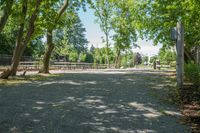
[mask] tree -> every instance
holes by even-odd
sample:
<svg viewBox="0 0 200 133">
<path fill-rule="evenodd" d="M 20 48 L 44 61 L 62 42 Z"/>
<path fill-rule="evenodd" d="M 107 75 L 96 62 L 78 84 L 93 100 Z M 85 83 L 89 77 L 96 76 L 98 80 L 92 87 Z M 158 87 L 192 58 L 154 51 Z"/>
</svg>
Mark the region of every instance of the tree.
<svg viewBox="0 0 200 133">
<path fill-rule="evenodd" d="M 134 65 L 140 65 L 142 62 L 142 55 L 141 57 L 140 53 L 136 53 L 134 60 Z"/>
<path fill-rule="evenodd" d="M 65 21 L 69 24 L 65 25 L 62 29 L 55 30 L 54 36 L 55 48 L 54 52 L 52 53 L 54 54 L 57 56 L 63 55 L 62 56 L 68 57 L 72 51 L 77 53 L 79 59 L 80 57 L 81 59 L 81 54 L 82 56 L 85 52 L 86 54 L 88 42 L 85 36 L 85 33 L 86 31 L 77 13 L 74 13 L 74 17 L 69 20 L 70 19 L 66 18 L 67 20 Z"/>
<path fill-rule="evenodd" d="M 114 14 L 112 20 L 112 27 L 115 33 L 113 36 L 113 39 L 116 51 L 115 67 L 119 67 L 120 65 L 120 58 L 121 52 L 133 47 L 137 45 L 135 43 L 137 40 L 137 36 L 136 32 L 137 26 L 137 12 L 135 9 L 135 2 L 131 0 L 129 0 L 125 2 L 123 1 L 114 1 L 116 2 L 113 10 Z"/>
<path fill-rule="evenodd" d="M 75 10 L 79 9 L 79 8 L 81 5 L 84 9 L 86 1 L 84 0 L 78 1 L 80 0 L 75 0 L 73 1 L 69 0 L 65 0 L 63 4 L 60 8 L 60 9 L 54 8 L 59 4 L 55 3 L 54 2 L 52 6 L 50 2 L 50 7 L 49 5 L 50 10 L 47 14 L 52 13 L 56 15 L 51 15 L 53 16 L 49 18 L 48 16 L 46 17 L 47 25 L 48 25 L 47 28 L 47 46 L 43 59 L 43 63 L 42 67 L 39 72 L 42 73 L 49 73 L 49 63 L 52 52 L 54 48 L 53 37 L 53 32 L 57 26 L 63 25 L 62 24 L 63 19 L 62 19 L 64 15 L 66 15 L 65 11 L 69 6 L 68 10 L 69 16 L 68 16 L 70 19 L 70 15 L 74 13 Z M 87 2 L 92 2 L 89 0 L 87 0 Z"/>
<path fill-rule="evenodd" d="M 48 22 L 46 37 L 47 39 L 47 45 L 45 53 L 43 58 L 43 62 L 42 67 L 39 72 L 42 73 L 49 73 L 49 63 L 51 55 L 52 52 L 54 48 L 53 37 L 53 31 L 56 26 L 57 26 L 59 21 L 69 4 L 69 0 L 65 0 L 63 4 L 57 12 L 58 13 L 55 13 L 56 8 L 55 10 L 54 7 L 56 5 L 53 5 L 50 7 L 52 11 L 49 11 L 54 13 L 57 15 L 52 16 L 54 17 L 50 19 L 52 20 L 49 20 L 49 18 L 46 18 Z M 52 4 L 51 1 L 50 4 Z M 54 4 L 56 4 L 55 2 Z"/>
<path fill-rule="evenodd" d="M 12 9 L 13 3 L 14 5 L 14 0 L 8 0 L 10 1 L 6 0 L 2 0 L 1 2 L 0 0 L 0 9 L 1 13 L 0 14 L 0 33 L 1 33 L 3 29 L 7 22 L 9 16 L 10 16 Z"/>
<path fill-rule="evenodd" d="M 105 34 L 106 50 L 106 55 L 107 65 L 108 69 L 110 67 L 109 54 L 109 48 L 110 46 L 109 41 L 109 37 L 111 29 L 111 22 L 112 10 L 112 6 L 113 6 L 111 1 L 109 0 L 97 0 L 92 6 L 92 7 L 95 11 L 95 14 L 98 18 L 97 22 L 100 24 L 100 27 L 104 34 Z"/>
<path fill-rule="evenodd" d="M 128 49 L 126 50 L 125 51 L 122 55 L 121 62 L 121 66 L 126 67 L 133 67 L 134 65 L 134 60 L 133 56 L 134 58 L 133 53 L 131 49 Z"/>
<path fill-rule="evenodd" d="M 28 0 L 23 0 L 21 4 L 21 13 L 20 20 L 21 20 L 19 24 L 19 28 L 16 41 L 16 45 L 15 47 L 13 56 L 12 61 L 11 68 L 8 69 L 2 73 L 0 77 L 3 78 L 8 78 L 11 74 L 12 76 L 16 75 L 18 65 L 22 55 L 23 54 L 25 49 L 27 45 L 30 41 L 35 29 L 35 22 L 37 18 L 39 12 L 39 8 L 41 3 L 41 0 L 34 1 L 28 2 Z M 27 21 L 28 23 L 25 22 Z"/>
<path fill-rule="evenodd" d="M 167 49 L 161 48 L 159 51 L 158 58 L 162 64 L 170 65 L 171 64 L 176 61 L 176 55 L 175 51 L 174 51 L 171 49 Z"/>
<path fill-rule="evenodd" d="M 66 31 L 67 32 L 66 36 L 68 40 L 68 44 L 74 49 L 77 51 L 78 57 L 79 57 L 82 52 L 86 52 L 88 43 L 88 41 L 85 36 L 86 29 L 84 28 L 78 15 L 76 13 L 76 18 L 74 22 L 70 27 L 65 27 L 67 28 Z"/>
<path fill-rule="evenodd" d="M 140 10 L 141 17 L 140 17 L 143 27 L 141 27 L 141 31 L 143 31 L 143 35 L 147 37 L 149 39 L 153 39 L 155 44 L 159 42 L 161 42 L 164 46 L 165 47 L 173 46 L 176 44 L 171 40 L 170 33 L 170 28 L 175 27 L 177 22 L 180 21 L 184 25 L 185 37 L 185 55 L 188 57 L 184 59 L 190 58 L 188 59 L 192 59 L 190 52 L 192 47 L 199 44 L 199 40 L 200 34 L 199 32 L 200 28 L 200 13 L 199 9 L 200 1 L 196 0 L 175 0 L 177 1 L 171 0 L 164 1 L 162 0 L 142 0 L 138 6 Z"/>
</svg>

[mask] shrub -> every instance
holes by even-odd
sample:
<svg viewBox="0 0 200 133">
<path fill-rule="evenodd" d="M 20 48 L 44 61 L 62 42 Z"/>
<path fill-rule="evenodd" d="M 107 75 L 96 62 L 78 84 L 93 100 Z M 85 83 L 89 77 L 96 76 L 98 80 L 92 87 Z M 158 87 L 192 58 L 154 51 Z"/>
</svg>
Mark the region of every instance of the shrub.
<svg viewBox="0 0 200 133">
<path fill-rule="evenodd" d="M 200 86 L 200 66 L 199 65 L 192 62 L 189 62 L 191 63 L 185 64 L 185 74 L 186 78 L 192 82 L 193 84 L 194 82 L 194 85 Z"/>
</svg>

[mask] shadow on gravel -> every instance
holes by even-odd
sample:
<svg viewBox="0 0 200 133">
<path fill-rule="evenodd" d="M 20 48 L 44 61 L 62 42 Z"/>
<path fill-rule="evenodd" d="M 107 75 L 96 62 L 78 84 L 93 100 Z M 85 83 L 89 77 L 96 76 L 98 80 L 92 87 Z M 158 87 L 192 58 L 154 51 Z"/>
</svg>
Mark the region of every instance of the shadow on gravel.
<svg viewBox="0 0 200 133">
<path fill-rule="evenodd" d="M 167 85 L 172 85 L 171 81 L 164 74 L 134 72 L 129 74 L 125 73 L 90 73 L 92 74 L 76 73 L 66 74 L 61 77 L 50 78 L 49 80 L 43 81 L 35 81 L 31 83 L 14 86 L 0 86 L 0 132 L 3 133 L 12 132 L 19 133 L 23 132 L 48 133 L 172 133 L 176 132 L 187 133 L 189 132 L 188 128 L 178 123 L 179 113 L 174 106 L 168 104 L 161 99 L 166 96 L 169 88 L 164 87 Z"/>
</svg>

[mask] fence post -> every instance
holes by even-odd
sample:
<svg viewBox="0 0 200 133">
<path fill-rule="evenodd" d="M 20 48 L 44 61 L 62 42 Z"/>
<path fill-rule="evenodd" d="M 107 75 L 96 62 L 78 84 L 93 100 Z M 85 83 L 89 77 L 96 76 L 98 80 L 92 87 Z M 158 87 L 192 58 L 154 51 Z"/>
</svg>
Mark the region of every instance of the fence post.
<svg viewBox="0 0 200 133">
<path fill-rule="evenodd" d="M 180 23 L 182 22 L 178 22 L 177 25 L 177 41 L 176 45 L 177 55 L 176 71 L 177 75 L 177 86 L 180 88 L 184 87 L 183 86 L 184 70 L 184 28 L 182 24 Z"/>
</svg>

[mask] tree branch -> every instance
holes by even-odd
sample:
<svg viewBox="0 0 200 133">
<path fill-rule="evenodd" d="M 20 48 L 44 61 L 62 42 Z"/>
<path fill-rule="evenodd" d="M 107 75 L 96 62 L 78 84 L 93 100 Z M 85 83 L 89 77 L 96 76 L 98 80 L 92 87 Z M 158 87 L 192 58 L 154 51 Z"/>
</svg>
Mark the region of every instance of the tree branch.
<svg viewBox="0 0 200 133">
<path fill-rule="evenodd" d="M 6 5 L 3 10 L 3 14 L 0 18 L 0 33 L 1 33 L 3 29 L 6 24 L 7 21 L 12 9 L 12 6 L 14 2 L 14 0 L 9 0 L 11 1 L 6 1 Z"/>
<path fill-rule="evenodd" d="M 24 44 L 25 45 L 30 41 L 31 37 L 34 32 L 35 26 L 34 24 L 37 18 L 38 13 L 39 9 L 39 7 L 41 3 L 42 0 L 37 0 L 37 1 L 34 12 L 33 13 L 29 21 L 28 31 L 25 37 Z"/>
<path fill-rule="evenodd" d="M 58 12 L 58 15 L 55 21 L 55 23 L 56 25 L 58 21 L 68 6 L 69 4 L 69 0 L 65 0 L 63 5 Z"/>
</svg>

